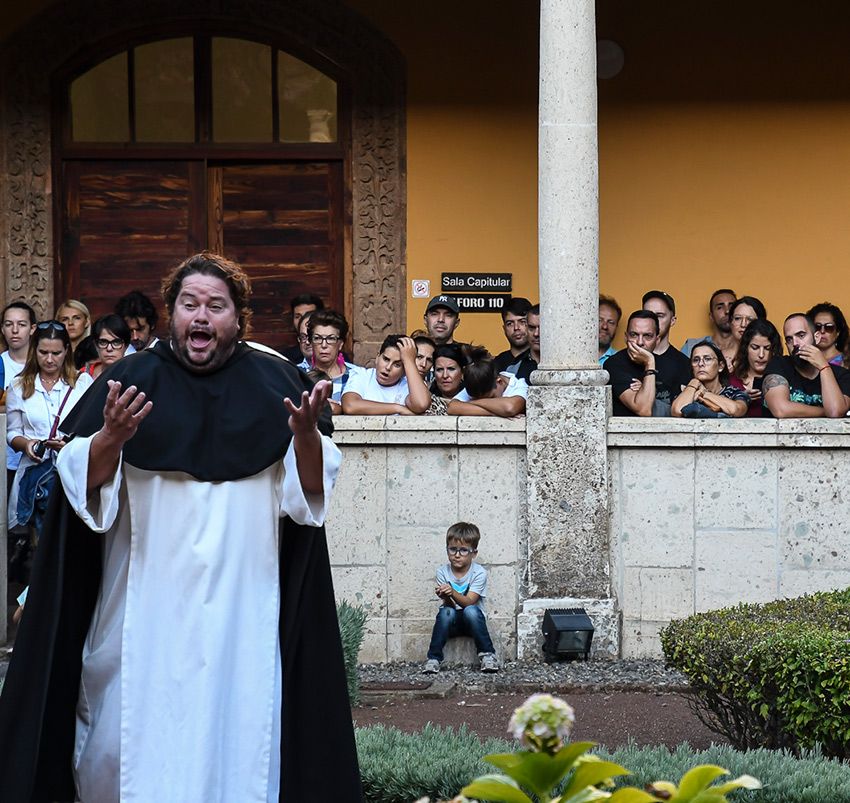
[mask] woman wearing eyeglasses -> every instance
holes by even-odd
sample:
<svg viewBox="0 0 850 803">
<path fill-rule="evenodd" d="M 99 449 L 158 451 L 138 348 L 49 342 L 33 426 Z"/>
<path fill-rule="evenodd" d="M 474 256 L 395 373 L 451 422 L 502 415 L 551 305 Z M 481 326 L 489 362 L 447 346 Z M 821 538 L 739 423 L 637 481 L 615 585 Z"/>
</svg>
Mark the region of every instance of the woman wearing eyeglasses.
<svg viewBox="0 0 850 803">
<path fill-rule="evenodd" d="M 92 328 L 92 339 L 97 350 L 98 358 L 96 362 L 86 364 L 85 372 L 95 379 L 106 369 L 124 357 L 131 340 L 131 331 L 122 317 L 114 313 L 100 317 L 96 320 Z"/>
<path fill-rule="evenodd" d="M 333 393 L 329 401 L 333 414 L 342 413 L 341 398 L 348 380 L 360 370 L 357 366 L 345 361 L 341 351 L 348 332 L 348 323 L 340 313 L 332 310 L 318 310 L 309 314 L 305 326 L 306 334 L 311 350 L 311 355 L 306 357 L 298 367 L 305 371 L 314 370 L 325 374 L 333 384 Z"/>
<path fill-rule="evenodd" d="M 808 317 L 813 321 L 817 337 L 815 342 L 830 364 L 841 367 L 847 367 L 848 363 L 845 356 L 848 343 L 848 326 L 845 318 L 839 307 L 827 302 L 814 305 L 807 313 Z"/>
<path fill-rule="evenodd" d="M 23 455 L 15 475 L 8 506 L 8 528 L 31 523 L 38 530 L 42 509 L 36 509 L 35 493 L 37 489 L 34 477 L 32 482 L 25 482 L 21 492 L 22 479 L 29 468 L 51 459 L 65 445 L 57 425 L 73 407 L 92 383 L 91 377 L 84 375 L 78 377 L 72 358 L 71 342 L 65 326 L 57 321 L 49 321 L 38 324 L 32 338 L 26 363 L 21 373 L 12 383 L 7 393 L 7 443 Z M 27 518 L 19 518 L 19 501 L 24 503 L 21 514 Z"/>
<path fill-rule="evenodd" d="M 710 342 L 703 341 L 692 348 L 691 355 L 691 364 L 694 377 L 672 403 L 672 416 L 677 417 L 702 418 L 729 417 L 743 417 L 747 412 L 749 401 L 746 391 L 729 384 L 729 374 L 725 358 L 719 348 Z"/>
<path fill-rule="evenodd" d="M 742 296 L 736 300 L 730 308 L 729 317 L 732 338 L 729 344 L 729 348 L 724 353 L 728 369 L 731 374 L 734 370 L 734 360 L 740 345 L 741 340 L 748 325 L 753 321 L 767 319 L 766 308 L 760 300 L 751 296 Z"/>
</svg>

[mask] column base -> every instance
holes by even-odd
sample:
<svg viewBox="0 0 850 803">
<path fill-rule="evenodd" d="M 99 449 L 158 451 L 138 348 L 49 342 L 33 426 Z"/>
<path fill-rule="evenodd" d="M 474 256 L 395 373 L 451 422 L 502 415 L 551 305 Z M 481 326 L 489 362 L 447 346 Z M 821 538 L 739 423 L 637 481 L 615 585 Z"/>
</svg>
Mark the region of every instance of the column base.
<svg viewBox="0 0 850 803">
<path fill-rule="evenodd" d="M 591 646 L 591 658 L 605 660 L 613 660 L 620 657 L 621 629 L 620 614 L 615 599 L 576 598 L 550 598 L 530 599 L 523 602 L 521 611 L 517 617 L 517 656 L 519 660 L 542 662 L 544 657 L 542 652 L 543 638 L 541 627 L 545 609 L 570 608 L 584 608 L 588 615 L 595 629 Z"/>
</svg>

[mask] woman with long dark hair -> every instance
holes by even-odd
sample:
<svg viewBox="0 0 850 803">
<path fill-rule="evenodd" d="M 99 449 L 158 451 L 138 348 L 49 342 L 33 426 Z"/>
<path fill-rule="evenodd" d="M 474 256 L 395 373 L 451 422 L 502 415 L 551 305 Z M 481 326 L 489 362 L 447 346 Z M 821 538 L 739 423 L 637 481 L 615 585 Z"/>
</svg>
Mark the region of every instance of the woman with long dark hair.
<svg viewBox="0 0 850 803">
<path fill-rule="evenodd" d="M 58 423 L 73 407 L 92 383 L 91 377 L 78 374 L 73 362 L 71 343 L 66 327 L 58 321 L 47 321 L 37 325 L 24 369 L 12 383 L 7 393 L 7 443 L 23 455 L 15 475 L 8 506 L 8 525 L 10 529 L 20 524 L 28 524 L 31 519 L 19 520 L 19 501 L 21 482 L 28 469 L 51 460 L 64 445 Z M 28 483 L 24 493 L 31 493 Z M 23 499 L 26 504 L 33 500 Z"/>
<path fill-rule="evenodd" d="M 758 298 L 751 296 L 742 296 L 736 300 L 730 308 L 729 317 L 732 338 L 730 342 L 728 350 L 724 350 L 724 354 L 730 374 L 734 371 L 734 359 L 745 330 L 752 321 L 768 319 L 765 306 Z"/>
<path fill-rule="evenodd" d="M 779 334 L 774 325 L 768 320 L 758 319 L 751 322 L 744 331 L 734 361 L 735 369 L 729 383 L 746 391 L 749 398 L 747 417 L 770 417 L 770 413 L 763 404 L 762 383 L 767 365 L 771 358 L 782 355 L 782 342 Z"/>
</svg>

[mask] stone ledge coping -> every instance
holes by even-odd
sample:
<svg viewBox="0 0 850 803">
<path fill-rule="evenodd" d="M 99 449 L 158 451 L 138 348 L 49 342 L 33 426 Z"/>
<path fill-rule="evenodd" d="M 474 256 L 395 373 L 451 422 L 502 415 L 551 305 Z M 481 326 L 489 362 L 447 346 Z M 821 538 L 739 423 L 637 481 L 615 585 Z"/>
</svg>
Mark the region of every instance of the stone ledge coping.
<svg viewBox="0 0 850 803">
<path fill-rule="evenodd" d="M 474 416 L 349 416 L 334 416 L 334 441 L 341 445 L 370 445 L 465 446 L 513 446 L 526 447 L 526 419 L 507 419 L 496 417 Z"/>
<path fill-rule="evenodd" d="M 850 448 L 850 419 L 690 419 L 611 417 L 608 423 L 608 447 L 721 448 Z"/>
</svg>

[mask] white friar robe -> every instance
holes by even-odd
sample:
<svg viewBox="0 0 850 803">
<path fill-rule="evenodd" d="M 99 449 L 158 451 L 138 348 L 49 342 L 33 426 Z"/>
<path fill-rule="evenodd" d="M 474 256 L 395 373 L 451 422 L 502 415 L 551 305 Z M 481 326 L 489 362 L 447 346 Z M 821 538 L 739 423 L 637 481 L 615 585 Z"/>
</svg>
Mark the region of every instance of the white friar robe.
<svg viewBox="0 0 850 803">
<path fill-rule="evenodd" d="M 322 526 L 341 459 L 340 451 L 323 435 L 324 498 L 306 498 L 300 485 L 292 442 L 283 461 L 253 476 L 229 482 L 201 482 L 182 472 L 149 472 L 121 462 L 113 478 L 88 498 L 85 490 L 91 437 L 72 440 L 58 455 L 58 472 L 71 507 L 94 532 L 103 534 L 103 575 L 100 593 L 84 648 L 74 758 L 75 777 L 82 803 L 278 803 L 280 777 L 281 656 L 279 638 L 280 597 L 278 555 L 279 517 L 288 515 L 298 524 Z"/>
</svg>

